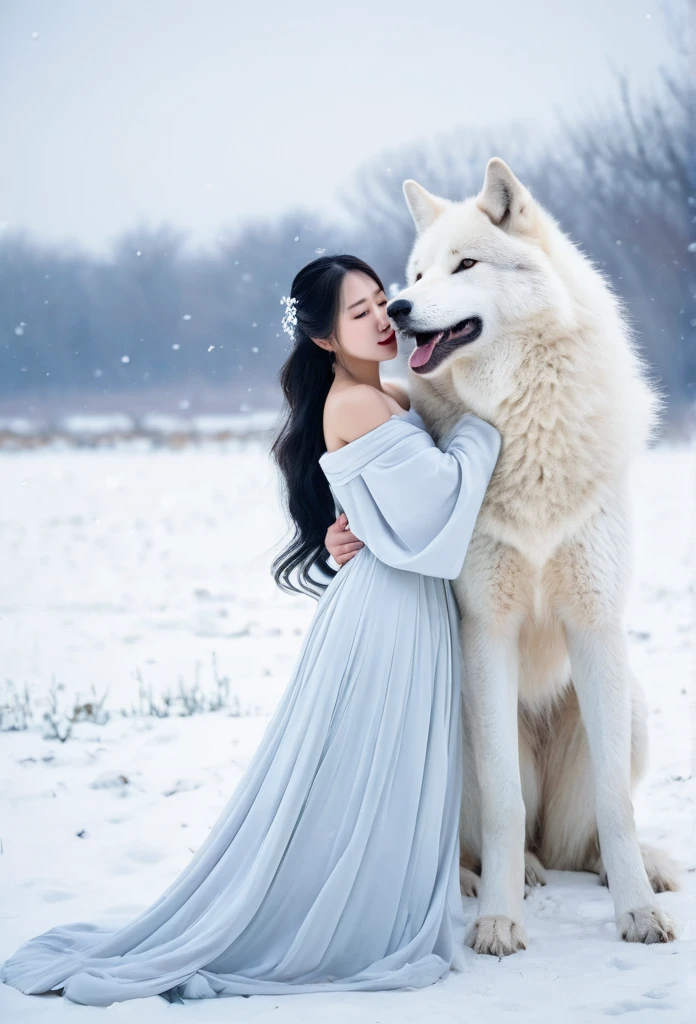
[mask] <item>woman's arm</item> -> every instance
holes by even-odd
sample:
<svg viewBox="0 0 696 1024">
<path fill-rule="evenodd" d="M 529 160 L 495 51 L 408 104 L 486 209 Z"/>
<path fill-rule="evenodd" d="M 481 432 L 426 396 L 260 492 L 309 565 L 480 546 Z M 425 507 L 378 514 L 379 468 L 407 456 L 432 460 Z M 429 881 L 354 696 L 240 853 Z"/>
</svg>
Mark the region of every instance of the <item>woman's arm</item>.
<svg viewBox="0 0 696 1024">
<path fill-rule="evenodd" d="M 331 568 L 337 571 L 356 554 L 358 550 L 364 546 L 364 542 L 358 539 L 347 527 L 347 517 L 345 512 L 341 512 L 335 521 L 329 526 L 325 538 L 325 546 L 329 553 L 328 564 Z M 308 573 L 311 579 L 322 584 L 328 584 L 333 577 L 329 575 L 325 575 L 316 562 L 310 566 Z"/>
<path fill-rule="evenodd" d="M 355 533 L 378 559 L 393 567 L 454 580 L 460 573 L 478 513 L 497 460 L 501 439 L 494 426 L 467 412 L 437 445 L 427 431 L 417 428 L 398 415 L 337 451 L 320 456 L 320 463 L 349 518 Z"/>
<path fill-rule="evenodd" d="M 339 567 L 348 561 L 364 546 L 364 542 L 357 538 L 348 527 L 348 522 L 346 513 L 342 511 L 333 524 L 328 528 L 325 538 L 325 545 L 331 556 Z"/>
</svg>

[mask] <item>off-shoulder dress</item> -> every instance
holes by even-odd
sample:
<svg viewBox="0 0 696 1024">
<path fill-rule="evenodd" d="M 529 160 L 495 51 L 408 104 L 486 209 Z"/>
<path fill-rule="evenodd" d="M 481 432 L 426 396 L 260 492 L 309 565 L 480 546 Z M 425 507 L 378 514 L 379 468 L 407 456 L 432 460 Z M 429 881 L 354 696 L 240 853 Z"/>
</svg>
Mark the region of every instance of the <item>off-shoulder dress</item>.
<svg viewBox="0 0 696 1024">
<path fill-rule="evenodd" d="M 500 445 L 496 429 L 467 413 L 437 446 L 414 410 L 391 418 L 345 446 L 318 459 L 339 507 L 346 511 L 351 529 L 366 544 L 332 579 L 320 597 L 286 689 L 240 782 L 189 864 L 148 908 L 121 929 L 83 922 L 58 926 L 25 942 L 1 967 L 0 979 L 27 993 L 61 992 L 75 1003 L 98 1005 L 158 994 L 172 1001 L 219 996 L 424 987 L 464 964 L 464 918 L 458 880 L 458 827 L 461 775 L 459 616 L 450 581 L 459 574 Z"/>
</svg>

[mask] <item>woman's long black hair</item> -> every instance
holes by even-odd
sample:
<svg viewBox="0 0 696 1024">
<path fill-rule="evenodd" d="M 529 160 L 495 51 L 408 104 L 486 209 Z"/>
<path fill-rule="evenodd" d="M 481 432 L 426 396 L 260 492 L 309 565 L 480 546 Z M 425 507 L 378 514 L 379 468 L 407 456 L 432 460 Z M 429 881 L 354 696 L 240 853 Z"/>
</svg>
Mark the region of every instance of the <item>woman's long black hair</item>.
<svg viewBox="0 0 696 1024">
<path fill-rule="evenodd" d="M 295 340 L 290 354 L 279 373 L 280 384 L 287 404 L 286 417 L 271 447 L 271 452 L 282 474 L 283 504 L 295 528 L 291 542 L 273 561 L 271 569 L 275 582 L 285 591 L 318 596 L 316 588 L 323 592 L 325 585 L 312 580 L 308 573 L 312 564 L 318 564 L 327 575 L 334 576 L 337 571 L 328 566 L 324 540 L 327 529 L 336 519 L 334 500 L 318 460 L 326 450 L 323 431 L 323 413 L 325 401 L 334 378 L 335 353 L 319 347 L 312 339 L 332 339 L 340 346 L 336 328 L 340 309 L 342 281 L 348 271 L 360 271 L 370 276 L 379 287 L 384 288 L 376 272 L 362 260 L 352 255 L 326 255 L 314 260 L 299 271 L 293 280 L 290 297 L 296 299 Z M 289 578 L 294 569 L 298 571 L 298 588 Z"/>
</svg>

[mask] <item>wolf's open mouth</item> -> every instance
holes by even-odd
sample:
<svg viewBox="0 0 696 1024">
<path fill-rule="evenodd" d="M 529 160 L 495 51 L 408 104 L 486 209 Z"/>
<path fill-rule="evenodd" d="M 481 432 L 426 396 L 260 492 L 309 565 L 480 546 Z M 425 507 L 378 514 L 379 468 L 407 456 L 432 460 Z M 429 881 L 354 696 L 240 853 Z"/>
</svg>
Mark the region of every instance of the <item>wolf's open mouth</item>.
<svg viewBox="0 0 696 1024">
<path fill-rule="evenodd" d="M 461 345 L 468 344 L 475 340 L 481 333 L 483 325 L 481 318 L 474 316 L 443 330 L 415 333 L 416 346 L 409 359 L 409 366 L 417 373 L 427 373 L 434 369 L 448 354 Z"/>
</svg>

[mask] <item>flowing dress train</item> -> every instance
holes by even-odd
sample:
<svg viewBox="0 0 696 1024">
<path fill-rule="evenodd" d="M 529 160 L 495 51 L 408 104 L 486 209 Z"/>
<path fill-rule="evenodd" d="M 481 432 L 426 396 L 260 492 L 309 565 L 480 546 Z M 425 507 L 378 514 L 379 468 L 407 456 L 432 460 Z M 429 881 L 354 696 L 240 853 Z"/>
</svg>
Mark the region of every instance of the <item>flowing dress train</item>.
<svg viewBox="0 0 696 1024">
<path fill-rule="evenodd" d="M 85 922 L 61 925 L 26 941 L 1 967 L 0 979 L 28 994 L 60 991 L 73 1002 L 95 1005 L 159 994 L 172 1001 L 217 996 L 423 987 L 464 964 L 464 921 L 458 876 L 458 830 L 461 772 L 459 615 L 450 582 L 459 574 L 501 441 L 495 428 L 467 413 L 437 446 L 415 411 L 395 416 L 319 461 L 339 508 L 346 510 L 351 530 L 366 544 L 333 578 L 319 599 L 287 687 L 240 782 L 190 862 L 155 901 L 130 923 L 116 930 Z"/>
</svg>

